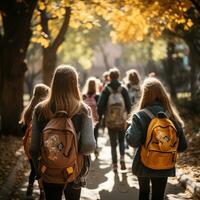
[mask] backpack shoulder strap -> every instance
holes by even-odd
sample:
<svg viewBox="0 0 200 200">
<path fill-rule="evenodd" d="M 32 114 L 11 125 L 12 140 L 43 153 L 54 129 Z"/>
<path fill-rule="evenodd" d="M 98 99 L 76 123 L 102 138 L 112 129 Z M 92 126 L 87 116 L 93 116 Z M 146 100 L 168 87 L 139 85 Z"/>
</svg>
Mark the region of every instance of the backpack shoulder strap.
<svg viewBox="0 0 200 200">
<path fill-rule="evenodd" d="M 145 108 L 141 110 L 148 115 L 151 120 L 156 117 L 155 116 L 150 110 L 149 110 Z"/>
<path fill-rule="evenodd" d="M 54 114 L 53 118 L 54 117 L 61 116 L 69 118 L 68 117 L 68 113 L 66 111 L 62 110 L 58 111 Z"/>
<path fill-rule="evenodd" d="M 108 89 L 110 93 L 114 93 L 113 89 L 109 86 L 107 86 Z"/>
</svg>

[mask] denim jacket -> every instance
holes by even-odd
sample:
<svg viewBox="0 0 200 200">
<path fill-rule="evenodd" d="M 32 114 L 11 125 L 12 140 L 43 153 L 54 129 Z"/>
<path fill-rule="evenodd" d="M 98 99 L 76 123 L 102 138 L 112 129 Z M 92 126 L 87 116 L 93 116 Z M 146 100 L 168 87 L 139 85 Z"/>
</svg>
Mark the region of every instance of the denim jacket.
<svg viewBox="0 0 200 200">
<path fill-rule="evenodd" d="M 145 142 L 147 133 L 148 126 L 151 120 L 147 114 L 140 110 L 137 114 L 133 115 L 132 122 L 130 126 L 128 128 L 126 132 L 126 137 L 127 143 L 131 146 L 135 148 L 135 150 L 132 168 L 133 173 L 138 176 L 149 177 L 162 177 L 175 176 L 175 168 L 167 170 L 156 170 L 150 169 L 144 166 L 141 161 L 140 158 L 141 144 L 142 146 Z M 178 152 L 182 152 L 187 149 L 187 145 L 186 140 L 184 135 L 183 130 L 180 124 L 174 121 L 173 121 L 178 133 L 179 141 Z M 155 116 L 159 111 L 164 111 L 164 108 L 161 103 L 157 102 L 154 102 L 154 103 L 147 107 L 146 108 L 151 111 Z"/>
</svg>

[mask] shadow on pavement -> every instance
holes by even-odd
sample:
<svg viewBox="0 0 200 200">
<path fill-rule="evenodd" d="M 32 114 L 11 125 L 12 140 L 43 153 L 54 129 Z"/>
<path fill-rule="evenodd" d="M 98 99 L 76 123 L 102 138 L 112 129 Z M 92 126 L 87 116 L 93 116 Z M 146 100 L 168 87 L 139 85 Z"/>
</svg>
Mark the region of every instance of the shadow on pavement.
<svg viewBox="0 0 200 200">
<path fill-rule="evenodd" d="M 108 163 L 104 161 L 106 160 L 96 159 L 92 162 L 91 167 L 89 174 L 87 178 L 88 182 L 87 187 L 89 189 L 94 189 L 98 188 L 99 184 L 100 184 L 107 181 L 109 179 L 104 175 L 107 174 L 111 169 L 110 165 L 106 164 Z"/>
<path fill-rule="evenodd" d="M 125 173 L 120 174 L 120 177 L 118 173 L 117 172 L 114 176 L 114 184 L 112 190 L 113 191 L 103 190 L 99 192 L 100 198 L 102 200 L 116 199 L 114 200 L 130 199 L 134 200 L 138 199 L 138 189 L 134 188 L 136 187 L 131 187 L 128 183 L 127 178 L 127 174 Z M 121 175 L 121 180 L 120 178 Z"/>
</svg>

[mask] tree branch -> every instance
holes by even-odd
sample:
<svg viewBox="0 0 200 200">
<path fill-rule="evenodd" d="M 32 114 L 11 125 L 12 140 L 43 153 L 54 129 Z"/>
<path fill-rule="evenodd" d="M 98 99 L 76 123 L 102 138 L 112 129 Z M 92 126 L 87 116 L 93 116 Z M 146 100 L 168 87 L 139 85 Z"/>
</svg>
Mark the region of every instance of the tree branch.
<svg viewBox="0 0 200 200">
<path fill-rule="evenodd" d="M 50 37 L 48 25 L 48 20 L 46 10 L 47 9 L 41 11 L 41 21 L 42 31 L 46 34 L 47 34 L 50 39 Z"/>
<path fill-rule="evenodd" d="M 51 45 L 54 50 L 57 50 L 60 45 L 64 40 L 64 37 L 69 25 L 70 18 L 71 14 L 71 7 L 66 7 L 65 10 L 65 14 L 63 23 L 61 27 L 60 31 L 52 44 L 53 45 Z"/>
<path fill-rule="evenodd" d="M 102 52 L 103 59 L 105 66 L 106 70 L 108 71 L 110 68 L 109 61 L 108 63 L 107 55 L 102 44 L 101 45 L 101 41 L 100 40 L 97 44 L 98 48 L 99 47 L 101 54 Z"/>
</svg>

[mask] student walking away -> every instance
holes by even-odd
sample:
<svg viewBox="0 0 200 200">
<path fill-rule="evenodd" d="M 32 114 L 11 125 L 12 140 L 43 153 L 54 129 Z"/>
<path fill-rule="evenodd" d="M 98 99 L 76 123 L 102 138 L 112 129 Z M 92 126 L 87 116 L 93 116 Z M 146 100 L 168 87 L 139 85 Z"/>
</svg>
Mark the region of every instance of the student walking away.
<svg viewBox="0 0 200 200">
<path fill-rule="evenodd" d="M 150 199 L 150 181 L 152 186 L 152 200 L 163 200 L 168 177 L 175 176 L 175 168 L 177 153 L 186 150 L 187 146 L 186 140 L 183 131 L 183 123 L 174 106 L 173 106 L 163 85 L 157 78 L 147 78 L 142 85 L 142 95 L 138 107 L 133 112 L 132 123 L 127 130 L 126 134 L 126 138 L 129 145 L 137 149 L 134 158 L 132 167 L 133 173 L 137 176 L 139 183 L 139 200 L 146 200 Z"/>
<path fill-rule="evenodd" d="M 81 186 L 85 186 L 85 179 L 89 169 L 90 164 L 89 155 L 91 153 L 95 150 L 95 143 L 92 120 L 91 110 L 82 100 L 78 84 L 78 76 L 75 68 L 67 65 L 62 65 L 57 67 L 54 73 L 51 86 L 51 94 L 47 100 L 37 105 L 34 111 L 33 118 L 33 124 L 31 145 L 30 152 L 36 170 L 39 168 L 37 176 L 42 178 L 46 200 L 61 200 L 63 192 L 67 200 L 80 200 Z"/>
<path fill-rule="evenodd" d="M 116 148 L 117 146 L 117 142 L 119 142 L 120 157 L 120 161 L 121 169 L 124 170 L 126 169 L 124 158 L 125 150 L 124 138 L 126 126 L 127 114 L 130 110 L 131 108 L 131 104 L 128 92 L 118 79 L 120 74 L 118 69 L 114 68 L 109 71 L 110 81 L 103 90 L 98 102 L 98 108 L 99 118 L 103 115 L 105 116 L 105 124 L 108 129 L 108 133 L 110 138 L 111 150 L 113 169 L 114 172 L 117 172 L 118 166 L 117 152 Z"/>
<path fill-rule="evenodd" d="M 86 104 L 90 107 L 92 112 L 92 116 L 94 128 L 94 135 L 96 142 L 96 146 L 95 155 L 97 159 L 99 154 L 98 143 L 98 138 L 99 132 L 98 134 L 99 128 L 99 117 L 97 111 L 97 103 L 99 96 L 98 92 L 98 88 L 97 79 L 94 77 L 90 77 L 86 82 L 85 87 L 84 85 L 83 95 L 83 99 Z"/>
<path fill-rule="evenodd" d="M 132 105 L 133 105 L 139 101 L 141 95 L 140 78 L 138 71 L 134 69 L 133 69 L 126 71 L 126 84 L 128 91 L 131 101 Z"/>
<path fill-rule="evenodd" d="M 29 181 L 26 194 L 28 199 L 30 198 L 31 199 L 32 198 L 33 190 L 33 185 L 36 178 L 36 173 L 33 164 L 33 162 L 29 153 L 30 144 L 32 135 L 32 117 L 33 111 L 36 105 L 40 102 L 46 99 L 49 93 L 49 87 L 44 84 L 36 84 L 33 91 L 33 96 L 30 101 L 29 103 L 24 109 L 22 113 L 20 122 L 19 122 L 22 126 L 22 130 L 24 133 L 23 143 L 25 154 L 27 155 L 30 165 L 31 170 L 30 171 L 29 177 Z M 39 182 L 40 194 L 40 199 L 43 199 L 44 197 L 44 193 L 43 191 L 42 186 Z"/>
</svg>

